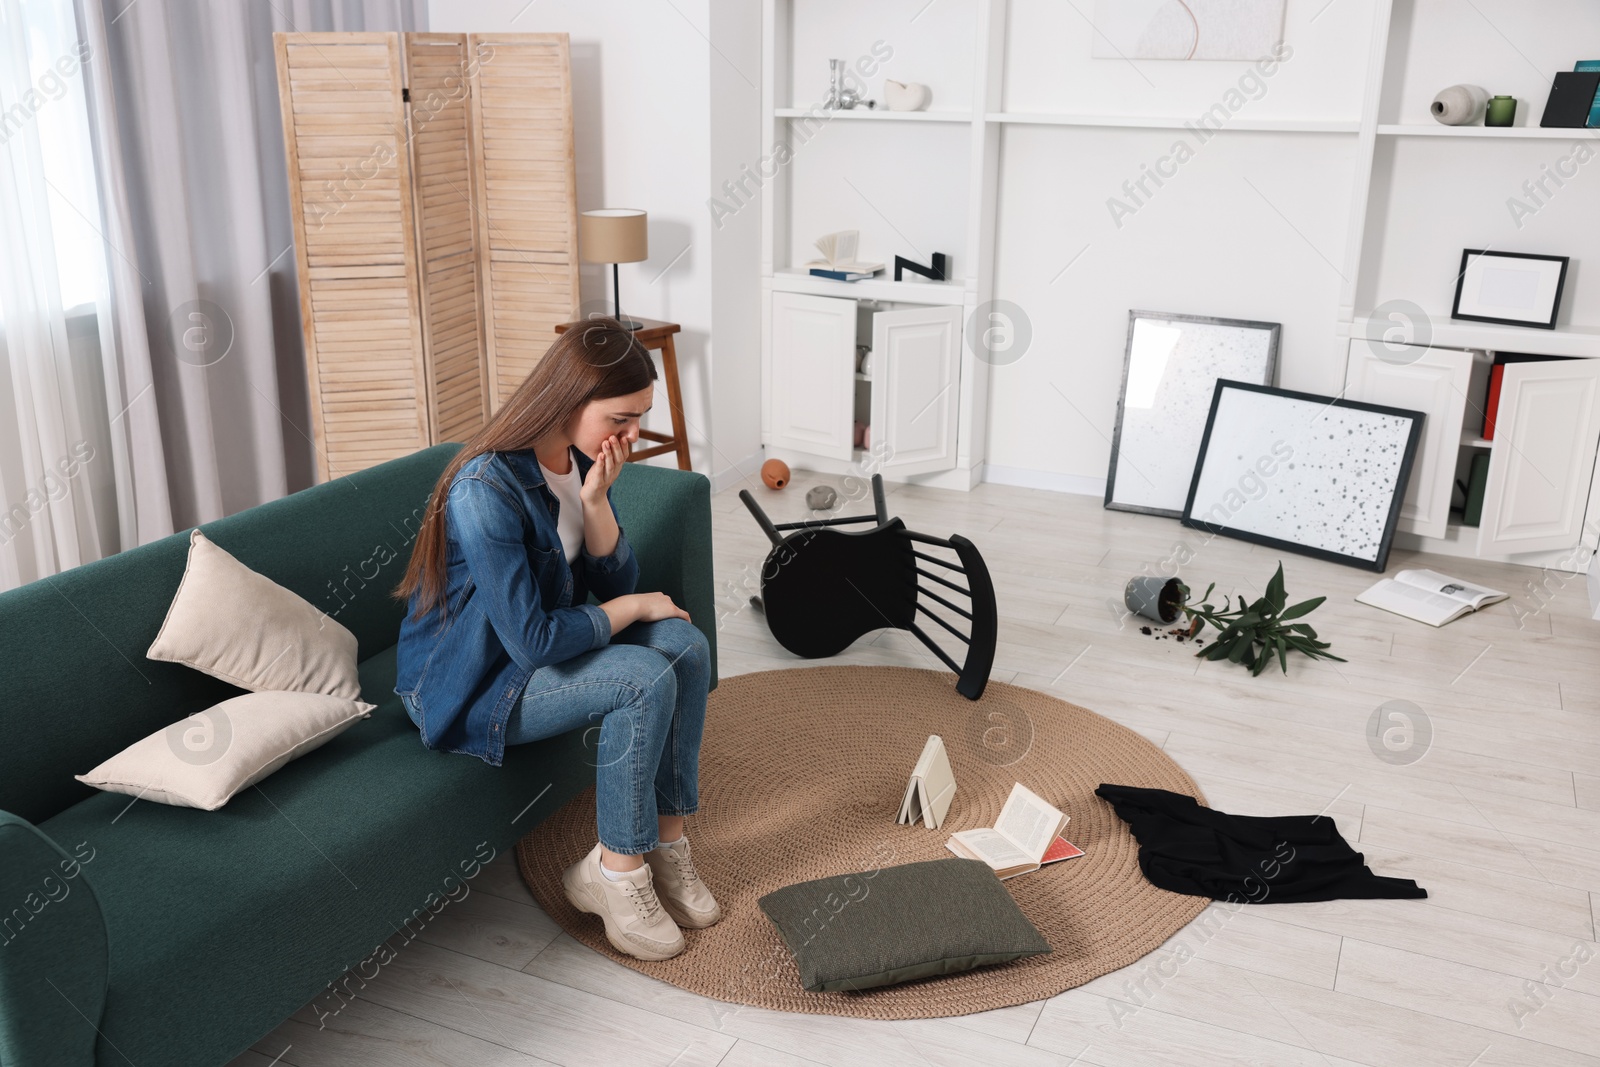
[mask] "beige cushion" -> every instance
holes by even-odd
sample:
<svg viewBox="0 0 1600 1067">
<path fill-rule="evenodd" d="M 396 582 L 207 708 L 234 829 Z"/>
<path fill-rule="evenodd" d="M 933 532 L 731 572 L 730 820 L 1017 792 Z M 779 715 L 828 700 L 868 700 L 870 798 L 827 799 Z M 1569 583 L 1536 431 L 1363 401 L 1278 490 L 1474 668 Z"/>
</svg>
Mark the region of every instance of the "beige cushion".
<svg viewBox="0 0 1600 1067">
<path fill-rule="evenodd" d="M 369 715 L 376 705 L 323 694 L 272 691 L 245 694 L 223 702 L 143 738 L 77 779 L 96 788 L 172 805 L 212 810 L 221 807 L 236 793 L 261 780 L 299 756 L 318 747 Z"/>
<path fill-rule="evenodd" d="M 181 663 L 247 690 L 322 693 L 357 701 L 361 695 L 357 668 L 358 640 L 348 629 L 293 592 L 246 567 L 196 528 L 192 531 L 186 570 L 161 629 L 146 654 L 150 659 Z"/>
</svg>

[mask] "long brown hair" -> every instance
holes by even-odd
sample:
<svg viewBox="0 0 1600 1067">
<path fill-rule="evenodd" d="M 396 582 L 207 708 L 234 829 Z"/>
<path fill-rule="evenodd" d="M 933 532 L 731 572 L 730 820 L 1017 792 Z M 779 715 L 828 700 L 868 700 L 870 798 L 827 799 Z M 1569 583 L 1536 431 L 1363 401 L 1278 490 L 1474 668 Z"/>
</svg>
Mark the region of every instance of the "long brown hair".
<svg viewBox="0 0 1600 1067">
<path fill-rule="evenodd" d="M 484 427 L 468 439 L 437 480 L 404 577 L 390 595 L 407 602 L 420 589 L 414 620 L 423 617 L 444 598 L 447 578 L 446 539 L 444 503 L 456 473 L 465 463 L 484 452 L 528 450 L 551 432 L 563 430 L 574 414 L 590 401 L 632 394 L 650 386 L 658 375 L 653 361 L 638 339 L 614 317 L 595 316 L 561 333 L 532 371 Z"/>
</svg>

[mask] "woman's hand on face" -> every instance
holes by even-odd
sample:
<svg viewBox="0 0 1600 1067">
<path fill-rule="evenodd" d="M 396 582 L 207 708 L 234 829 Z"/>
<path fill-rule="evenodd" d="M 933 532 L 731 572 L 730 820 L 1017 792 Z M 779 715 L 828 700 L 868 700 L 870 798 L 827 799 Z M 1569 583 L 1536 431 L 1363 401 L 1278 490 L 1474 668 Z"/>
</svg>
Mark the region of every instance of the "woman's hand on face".
<svg viewBox="0 0 1600 1067">
<path fill-rule="evenodd" d="M 591 467 L 582 487 L 582 493 L 586 498 L 597 501 L 603 499 L 631 453 L 631 444 L 619 435 L 613 434 L 602 441 L 595 463 Z"/>
</svg>

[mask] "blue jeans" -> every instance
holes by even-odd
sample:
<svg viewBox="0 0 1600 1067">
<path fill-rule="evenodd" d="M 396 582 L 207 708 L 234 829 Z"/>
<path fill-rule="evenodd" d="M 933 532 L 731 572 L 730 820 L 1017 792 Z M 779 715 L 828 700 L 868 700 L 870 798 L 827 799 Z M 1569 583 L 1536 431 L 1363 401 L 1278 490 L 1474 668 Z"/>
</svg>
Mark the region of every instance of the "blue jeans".
<svg viewBox="0 0 1600 1067">
<path fill-rule="evenodd" d="M 701 630 L 686 620 L 674 618 L 650 622 L 638 621 L 613 634 L 609 644 L 535 670 L 506 723 L 507 746 L 544 739 L 586 726 L 583 743 L 596 770 L 597 829 L 601 845 L 618 854 L 641 854 L 659 846 L 657 815 L 690 815 L 698 809 L 698 759 L 704 726 L 710 674 L 709 642 Z"/>
</svg>

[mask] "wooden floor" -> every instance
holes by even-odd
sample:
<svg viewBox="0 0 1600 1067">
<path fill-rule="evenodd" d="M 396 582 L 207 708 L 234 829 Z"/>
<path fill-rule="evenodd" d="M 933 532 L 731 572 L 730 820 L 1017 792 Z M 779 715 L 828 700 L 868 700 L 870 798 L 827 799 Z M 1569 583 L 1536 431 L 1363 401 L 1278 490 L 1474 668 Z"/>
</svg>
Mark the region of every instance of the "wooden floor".
<svg viewBox="0 0 1600 1067">
<path fill-rule="evenodd" d="M 240 1067 L 350 1065 L 828 1065 L 957 1064 L 1323 1067 L 1359 1064 L 1413 1067 L 1600 1067 L 1600 946 L 1595 945 L 1600 873 L 1600 623 L 1589 621 L 1583 577 L 1395 552 L 1390 570 L 1417 563 L 1514 593 L 1512 602 L 1438 630 L 1353 603 L 1372 573 L 1284 554 L 1290 602 L 1323 593 L 1330 599 L 1309 618 L 1347 664 L 1291 659 L 1289 676 L 1197 661 L 1189 647 L 1143 635 L 1116 610 L 1126 577 L 1177 558 L 1189 583 L 1256 595 L 1280 558 L 1276 552 L 1183 528 L 1174 520 L 1103 510 L 1098 499 L 985 484 L 969 494 L 890 485 L 889 511 L 922 532 L 970 536 L 993 569 L 1002 618 L 995 679 L 1054 693 L 1122 722 L 1158 743 L 1198 781 L 1212 807 L 1243 814 L 1330 814 L 1378 873 L 1414 878 L 1430 892 L 1426 901 L 1344 901 L 1228 908 L 1209 939 L 1192 926 L 1140 963 L 1043 1002 L 950 1020 L 889 1023 L 779 1014 L 700 999 L 611 963 L 564 935 L 534 904 L 505 856 L 475 880 L 476 893 L 450 906 L 323 1029 L 309 1005 L 235 1062 Z M 714 497 L 721 676 L 806 665 L 779 648 L 747 601 L 768 546 L 732 489 Z M 1368 740 L 1368 720 L 1390 701 L 1432 726 L 1426 755 L 1407 765 L 1381 760 Z M 886 630 L 859 641 L 840 662 L 939 666 L 922 646 Z M 822 477 L 801 472 L 786 491 L 754 490 L 777 522 L 805 517 L 803 493 Z"/>
</svg>

